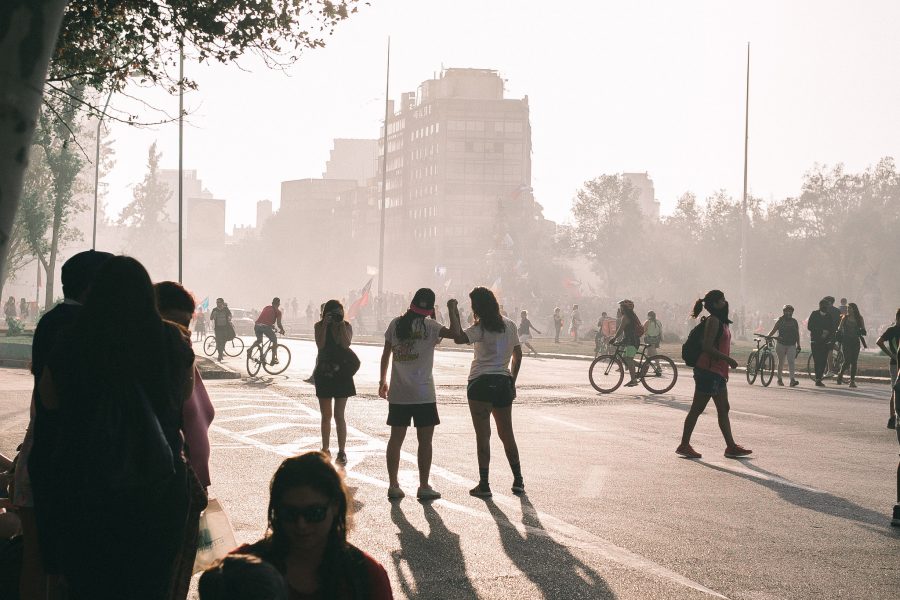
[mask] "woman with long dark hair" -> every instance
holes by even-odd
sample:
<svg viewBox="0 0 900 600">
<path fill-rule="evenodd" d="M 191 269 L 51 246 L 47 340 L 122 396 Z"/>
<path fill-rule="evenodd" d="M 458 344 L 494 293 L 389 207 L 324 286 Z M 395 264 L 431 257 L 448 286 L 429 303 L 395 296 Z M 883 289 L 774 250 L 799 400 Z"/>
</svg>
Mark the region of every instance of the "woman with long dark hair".
<svg viewBox="0 0 900 600">
<path fill-rule="evenodd" d="M 730 357 L 731 335 L 729 325 L 733 322 L 728 318 L 729 308 L 724 293 L 718 290 L 711 290 L 702 298 L 696 301 L 690 316 L 696 319 L 705 308 L 710 315 L 704 318 L 702 345 L 702 351 L 694 369 L 695 390 L 691 407 L 685 420 L 681 444 L 676 448 L 676 453 L 687 458 L 701 458 L 701 454 L 695 451 L 690 444 L 691 435 L 699 417 L 704 411 L 710 399 L 714 402 L 717 411 L 719 427 L 726 442 L 725 456 L 731 458 L 741 458 L 753 452 L 736 444 L 733 438 L 728 414 L 729 408 L 727 385 L 729 367 L 737 369 L 737 362 Z"/>
<path fill-rule="evenodd" d="M 469 492 L 473 496 L 487 498 L 493 496 L 489 484 L 490 444 L 490 416 L 494 417 L 495 424 L 513 474 L 512 493 L 524 494 L 524 485 L 517 446 L 513 430 L 511 414 L 513 401 L 516 395 L 515 384 L 522 361 L 522 353 L 515 322 L 501 315 L 499 305 L 492 291 L 483 287 L 475 287 L 469 295 L 476 322 L 464 331 L 461 328 L 457 304 L 455 300 L 448 302 L 454 341 L 458 344 L 474 344 L 474 356 L 468 380 L 467 395 L 471 415 L 476 434 L 479 475 L 479 484 Z"/>
<path fill-rule="evenodd" d="M 863 318 L 859 311 L 857 304 L 852 302 L 847 305 L 847 312 L 841 318 L 837 333 L 842 345 L 845 360 L 841 368 L 836 381 L 838 385 L 843 385 L 843 377 L 849 366 L 850 376 L 849 388 L 856 388 L 855 379 L 857 371 L 858 360 L 861 349 L 861 343 L 866 334 L 865 323 Z"/>
<path fill-rule="evenodd" d="M 320 452 L 310 452 L 283 461 L 272 478 L 268 511 L 268 531 L 263 539 L 249 546 L 243 546 L 235 550 L 235 554 L 252 554 L 273 565 L 286 578 L 291 598 L 319 598 L 333 600 L 390 600 L 393 596 L 386 571 L 376 560 L 347 541 L 349 525 L 348 493 L 340 473 L 331 465 L 327 456 Z"/>
<path fill-rule="evenodd" d="M 98 271 L 85 304 L 71 330 L 59 342 L 39 382 L 40 399 L 47 409 L 58 411 L 61 423 L 53 467 L 54 484 L 66 497 L 42 506 L 53 513 L 52 522 L 65 524 L 58 541 L 59 568 L 66 579 L 72 600 L 119 598 L 155 600 L 168 597 L 174 564 L 184 537 L 190 499 L 181 430 L 183 405 L 193 389 L 193 355 L 186 330 L 160 317 L 151 280 L 142 265 L 132 257 L 121 256 L 110 258 Z"/>
<path fill-rule="evenodd" d="M 347 398 L 357 395 L 353 377 L 340 368 L 340 362 L 332 359 L 342 349 L 349 349 L 353 334 L 352 324 L 344 320 L 344 308 L 340 301 L 333 299 L 327 301 L 322 308 L 322 319 L 314 325 L 315 340 L 318 348 L 317 364 L 314 374 L 314 383 L 320 407 L 321 423 L 322 451 L 330 455 L 331 418 L 333 414 L 339 447 L 336 462 L 341 465 L 348 463 L 345 450 L 347 431 L 345 416 Z"/>
<path fill-rule="evenodd" d="M 398 475 L 401 449 L 410 423 L 415 424 L 418 441 L 418 454 L 419 486 L 416 497 L 421 500 L 435 500 L 442 496 L 429 485 L 434 427 L 440 423 L 436 402 L 436 395 L 432 371 L 435 348 L 442 338 L 453 337 L 450 329 L 444 327 L 435 320 L 435 294 L 431 289 L 423 288 L 416 292 L 407 310 L 403 315 L 392 320 L 385 333 L 385 342 L 380 367 L 379 396 L 389 401 L 387 424 L 392 428 L 387 446 L 386 459 L 389 478 L 388 499 L 400 499 L 405 495 L 399 484 Z M 390 386 L 387 381 L 387 368 L 393 356 Z"/>
</svg>

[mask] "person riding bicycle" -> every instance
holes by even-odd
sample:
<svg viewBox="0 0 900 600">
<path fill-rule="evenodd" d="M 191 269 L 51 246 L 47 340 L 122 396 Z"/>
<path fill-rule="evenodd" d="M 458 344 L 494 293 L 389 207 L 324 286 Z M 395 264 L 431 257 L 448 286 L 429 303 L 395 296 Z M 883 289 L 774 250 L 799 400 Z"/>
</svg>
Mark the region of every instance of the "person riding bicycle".
<svg viewBox="0 0 900 600">
<path fill-rule="evenodd" d="M 602 312 L 601 316 L 597 323 L 597 332 L 595 336 L 595 354 L 599 354 L 606 351 L 609 342 L 615 334 L 616 330 L 616 319 L 609 317 L 606 312 Z"/>
<path fill-rule="evenodd" d="M 624 361 L 628 369 L 631 379 L 624 387 L 633 387 L 638 385 L 638 378 L 635 371 L 634 358 L 640 345 L 640 337 L 636 328 L 640 323 L 639 319 L 634 311 L 634 303 L 630 300 L 624 299 L 619 302 L 618 316 L 621 318 L 618 328 L 613 336 L 611 344 L 616 344 L 618 340 L 624 347 Z"/>
<path fill-rule="evenodd" d="M 263 342 L 263 336 L 265 336 L 271 341 L 273 351 L 272 366 L 278 363 L 277 353 L 278 347 L 275 325 L 283 336 L 285 333 L 282 323 L 282 312 L 280 309 L 280 298 L 275 297 L 270 305 L 265 307 L 261 312 L 255 322 L 254 331 L 257 339 L 253 346 L 261 346 Z"/>
</svg>

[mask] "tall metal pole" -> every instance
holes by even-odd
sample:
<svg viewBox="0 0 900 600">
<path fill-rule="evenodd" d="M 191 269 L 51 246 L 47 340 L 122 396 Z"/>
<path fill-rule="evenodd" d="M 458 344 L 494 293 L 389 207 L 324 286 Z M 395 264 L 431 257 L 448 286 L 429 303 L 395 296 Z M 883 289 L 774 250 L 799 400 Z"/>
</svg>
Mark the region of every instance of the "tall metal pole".
<svg viewBox="0 0 900 600">
<path fill-rule="evenodd" d="M 94 195 L 93 218 L 92 250 L 96 250 L 97 227 L 98 211 L 99 166 L 100 150 L 101 142 L 100 135 L 102 122 L 114 91 L 111 89 L 106 100 L 103 111 L 99 116 L 98 121 L 96 135 L 95 170 L 95 184 Z"/>
<path fill-rule="evenodd" d="M 179 133 L 178 170 L 178 282 L 183 283 L 183 111 L 184 77 L 184 65 L 183 36 L 179 45 L 180 56 L 179 75 L 179 108 L 178 129 Z"/>
<path fill-rule="evenodd" d="M 747 49 L 746 87 L 745 104 L 745 128 L 743 182 L 743 190 L 741 206 L 741 227 L 740 270 L 740 293 L 742 317 L 741 321 L 743 330 L 744 324 L 744 313 L 746 305 L 746 272 L 747 250 L 746 244 L 747 236 L 747 217 L 748 201 L 747 197 L 748 177 L 748 155 L 749 123 L 749 95 L 750 73 L 750 45 L 748 41 Z"/>
<path fill-rule="evenodd" d="M 386 218 L 386 191 L 387 169 L 389 111 L 389 87 L 390 65 L 390 37 L 388 37 L 387 52 L 386 84 L 385 101 L 385 113 L 383 133 L 382 187 L 381 194 L 381 205 L 379 247 L 378 280 L 378 298 L 376 320 L 377 326 L 381 326 L 383 303 L 384 259 L 385 226 Z"/>
</svg>

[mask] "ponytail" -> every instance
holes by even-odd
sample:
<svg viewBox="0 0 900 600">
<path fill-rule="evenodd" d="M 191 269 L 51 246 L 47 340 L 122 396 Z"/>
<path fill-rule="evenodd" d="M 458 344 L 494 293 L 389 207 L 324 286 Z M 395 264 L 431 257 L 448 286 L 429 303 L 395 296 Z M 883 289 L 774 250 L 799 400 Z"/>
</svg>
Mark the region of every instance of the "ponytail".
<svg viewBox="0 0 900 600">
<path fill-rule="evenodd" d="M 399 319 L 396 327 L 396 331 L 398 339 L 403 340 L 411 339 L 414 321 L 417 319 L 424 322 L 424 316 L 417 314 L 411 310 L 407 310 Z"/>
<path fill-rule="evenodd" d="M 702 311 L 704 306 L 704 300 L 705 299 L 701 298 L 696 301 L 690 314 L 691 317 L 696 319 Z"/>
</svg>

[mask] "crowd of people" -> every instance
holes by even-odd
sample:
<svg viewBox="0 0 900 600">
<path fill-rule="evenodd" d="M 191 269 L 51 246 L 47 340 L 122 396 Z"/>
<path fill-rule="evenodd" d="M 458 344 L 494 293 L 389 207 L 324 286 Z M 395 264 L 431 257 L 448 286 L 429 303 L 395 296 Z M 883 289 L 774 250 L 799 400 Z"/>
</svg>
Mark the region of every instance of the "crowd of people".
<svg viewBox="0 0 900 600">
<path fill-rule="evenodd" d="M 199 543 L 199 525 L 211 485 L 209 428 L 216 414 L 194 360 L 189 327 L 197 305 L 191 293 L 175 281 L 153 283 L 144 267 L 133 258 L 90 251 L 75 255 L 61 267 L 64 300 L 40 320 L 34 335 L 32 369 L 34 384 L 30 422 L 15 460 L 0 456 L 0 471 L 11 471 L 9 513 L 0 514 L 0 532 L 21 531 L 20 598 L 113 599 L 186 599 Z M 201 599 L 260 598 L 392 598 L 387 572 L 374 558 L 348 541 L 350 503 L 341 468 L 348 464 L 346 405 L 356 393 L 354 376 L 361 364 L 351 348 L 354 333 L 341 301 L 333 299 L 322 304 L 313 331 L 318 352 L 313 377 L 321 415 L 322 450 L 284 459 L 270 482 L 267 532 L 260 541 L 239 547 L 200 576 Z M 466 388 L 477 457 L 478 481 L 470 495 L 490 499 L 491 420 L 501 441 L 512 476 L 511 492 L 521 495 L 526 491 L 511 415 L 523 353 L 535 328 L 524 309 L 517 323 L 507 317 L 492 290 L 478 286 L 469 293 L 471 322 L 466 320 L 456 300 L 447 301 L 447 322 L 439 321 L 435 291 L 422 287 L 384 332 L 378 394 L 388 402 L 387 498 L 396 502 L 406 496 L 398 477 L 401 450 L 410 425 L 417 429 L 419 482 L 415 497 L 426 502 L 442 497 L 430 479 L 435 428 L 440 422 L 433 372 L 435 348 L 444 340 L 475 346 Z M 694 395 L 675 454 L 694 460 L 702 456 L 691 445 L 692 430 L 711 399 L 715 406 L 728 458 L 743 458 L 753 451 L 736 443 L 729 418 L 728 377 L 737 364 L 732 355 L 732 322 L 724 292 L 712 290 L 693 304 L 692 319 L 707 313 L 689 334 L 685 347 L 696 342 L 697 358 L 685 361 L 693 367 Z M 812 339 L 818 386 L 836 339 L 842 339 L 845 361 L 836 382 L 849 372 L 849 385 L 855 386 L 856 364 L 866 325 L 855 303 L 836 309 L 833 298 L 824 298 L 806 323 Z M 637 383 L 633 359 L 643 338 L 655 354 L 664 329 L 652 310 L 644 321 L 636 315 L 634 301 L 620 300 L 616 319 L 602 315 L 597 329 L 623 348 L 633 386 Z M 778 336 L 779 384 L 784 360 L 788 361 L 789 385 L 796 385 L 792 356 L 799 347 L 799 324 L 788 304 L 769 334 Z M 283 334 L 281 301 L 277 297 L 259 313 L 256 323 L 257 344 L 268 336 L 277 350 L 276 328 Z M 896 383 L 900 309 L 895 322 L 877 341 L 891 359 L 892 383 Z M 231 325 L 230 310 L 220 297 L 209 319 L 215 331 Z M 582 322 L 575 304 L 568 322 L 576 337 Z M 339 447 L 333 459 L 330 448 L 332 419 Z M 890 428 L 896 425 L 892 395 Z M 557 336 L 562 325 L 553 317 Z"/>
</svg>

